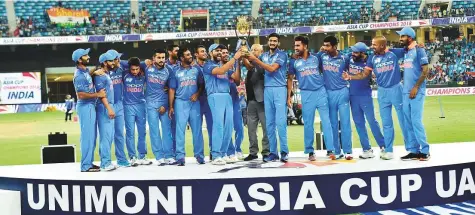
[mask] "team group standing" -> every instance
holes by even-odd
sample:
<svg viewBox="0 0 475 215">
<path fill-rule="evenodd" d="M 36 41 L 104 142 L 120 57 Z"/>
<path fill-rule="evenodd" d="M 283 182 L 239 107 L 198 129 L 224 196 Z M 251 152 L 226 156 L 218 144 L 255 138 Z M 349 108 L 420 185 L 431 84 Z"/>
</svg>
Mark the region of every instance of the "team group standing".
<svg viewBox="0 0 475 215">
<path fill-rule="evenodd" d="M 222 165 L 234 163 L 240 160 L 250 161 L 258 158 L 257 127 L 260 122 L 263 132 L 261 153 L 265 162 L 280 161 L 287 162 L 289 158 L 287 139 L 287 113 L 292 104 L 293 79 L 297 79 L 300 90 L 304 125 L 304 150 L 310 161 L 316 161 L 313 144 L 315 111 L 319 112 L 327 155 L 331 159 L 353 159 L 350 111 L 363 149 L 360 159 L 374 158 L 374 154 L 370 144 L 366 127 L 366 120 L 381 151 L 380 158 L 386 160 L 393 159 L 394 128 L 392 118 L 392 106 L 395 108 L 408 154 L 401 160 L 426 160 L 430 158 L 429 147 L 422 121 L 422 115 L 425 96 L 425 81 L 428 71 L 428 59 L 424 50 L 417 45 L 415 31 L 411 28 L 404 28 L 398 33 L 405 48 L 388 49 L 386 39 L 380 35 L 372 40 L 373 55 L 366 54 L 369 48 L 361 42 L 351 47 L 352 55 L 345 55 L 337 50 L 338 40 L 333 36 L 326 37 L 319 53 L 309 53 L 309 39 L 300 35 L 294 39 L 295 54 L 289 59 L 287 54 L 279 49 L 280 37 L 276 32 L 268 36 L 269 52 L 264 52 L 261 45 L 255 43 L 248 52 L 240 51 L 240 43 L 234 56 L 230 57 L 227 46 L 215 43 L 207 49 L 202 44 L 191 50 L 185 47 L 169 46 L 166 51 L 161 49 L 155 50 L 150 61 L 133 57 L 123 61 L 119 52 L 111 49 L 99 57 L 100 68 L 91 71 L 86 67 L 89 62 L 89 49 L 79 49 L 73 52 L 72 58 L 77 67 L 73 80 L 78 99 L 77 108 L 81 130 L 81 172 L 111 171 L 119 167 L 150 165 L 154 163 L 146 158 L 146 123 L 148 123 L 152 151 L 158 165 L 185 165 L 185 132 L 188 125 L 191 129 L 194 156 L 199 164 L 205 163 L 202 127 L 204 116 L 207 126 L 211 165 Z M 249 155 L 244 158 L 241 147 L 244 137 L 244 133 L 238 86 L 241 80 L 241 66 L 249 70 L 245 80 L 247 104 L 249 147 Z M 370 81 L 372 75 L 376 76 L 380 114 L 383 126 L 382 130 L 375 116 Z M 100 167 L 93 164 L 97 134 L 99 138 Z M 113 142 L 118 166 L 111 164 L 111 148 Z M 404 76 L 400 71 L 398 59 L 404 60 Z M 136 129 L 138 137 L 137 145 L 135 135 Z"/>
</svg>

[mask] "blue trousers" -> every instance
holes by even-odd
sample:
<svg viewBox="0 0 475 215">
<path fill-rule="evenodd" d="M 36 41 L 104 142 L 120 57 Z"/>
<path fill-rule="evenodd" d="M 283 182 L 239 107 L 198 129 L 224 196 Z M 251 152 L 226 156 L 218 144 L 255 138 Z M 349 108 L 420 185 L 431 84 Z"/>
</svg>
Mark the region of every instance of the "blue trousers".
<svg viewBox="0 0 475 215">
<path fill-rule="evenodd" d="M 78 113 L 80 128 L 81 133 L 80 134 L 81 163 L 81 171 L 86 171 L 92 167 L 94 159 L 94 153 L 96 145 L 96 136 L 97 128 L 95 103 L 88 103 L 84 104 L 82 103 L 78 103 L 76 108 Z"/>
<path fill-rule="evenodd" d="M 124 109 L 122 101 L 119 102 L 115 104 L 114 105 L 114 110 L 116 115 L 114 119 L 114 139 L 115 153 L 117 160 L 118 165 L 122 164 L 124 165 L 128 163 L 127 159 L 125 155 L 124 146 L 125 148 L 124 135 L 125 120 L 124 117 Z"/>
<path fill-rule="evenodd" d="M 360 141 L 362 147 L 364 151 L 371 149 L 371 148 L 365 123 L 365 115 L 373 135 L 377 143 L 380 148 L 385 146 L 384 139 L 383 134 L 382 136 L 381 128 L 378 122 L 375 117 L 374 110 L 373 100 L 370 94 L 367 96 L 350 96 L 350 100 L 351 110 L 352 115 Z"/>
<path fill-rule="evenodd" d="M 193 102 L 189 100 L 184 100 L 176 99 L 175 102 L 176 133 L 176 160 L 185 158 L 185 134 L 187 123 L 189 123 L 192 131 L 193 141 L 193 145 L 194 157 L 199 157 L 204 158 L 204 152 L 202 138 L 202 122 L 200 109 L 200 105 L 199 101 Z"/>
<path fill-rule="evenodd" d="M 146 120 L 145 103 L 141 103 L 143 104 L 124 105 L 125 115 L 126 139 L 126 143 L 128 154 L 130 159 L 137 158 L 141 159 L 146 157 L 147 151 L 145 140 L 146 134 Z M 137 157 L 137 152 L 135 149 L 135 126 L 137 126 L 138 136 L 138 140 L 137 149 L 139 154 Z"/>
<path fill-rule="evenodd" d="M 285 153 L 285 155 L 289 153 L 287 138 L 287 87 L 264 87 L 264 105 L 266 121 L 267 134 L 269 141 L 270 153 L 278 155 L 277 141 L 276 136 L 276 128 L 279 135 L 280 149 L 281 154 Z"/>
<path fill-rule="evenodd" d="M 321 119 L 322 128 L 324 136 L 326 149 L 330 151 L 334 151 L 334 139 L 332 131 L 332 126 L 329 115 L 329 106 L 327 94 L 325 87 L 321 87 L 321 88 L 315 91 L 304 90 L 300 90 L 301 94 L 302 108 L 302 112 L 304 124 L 304 148 L 305 146 L 304 154 L 314 153 L 314 147 L 313 147 L 315 136 L 314 127 L 315 113 L 317 109 Z"/>
<path fill-rule="evenodd" d="M 381 118 L 382 119 L 384 139 L 385 143 L 385 152 L 393 152 L 394 136 L 394 130 L 392 114 L 392 105 L 395 108 L 402 133 L 403 133 L 404 141 L 407 145 L 407 133 L 403 110 L 402 91 L 402 84 L 396 84 L 395 86 L 388 88 L 378 87 L 378 100 Z"/>
<path fill-rule="evenodd" d="M 342 147 L 344 153 L 352 153 L 352 140 L 350 115 L 349 94 L 349 88 L 345 87 L 338 90 L 326 90 L 329 98 L 329 111 L 333 134 L 335 153 L 337 155 L 341 154 L 341 151 L 339 137 L 339 122 L 340 120 L 341 138 Z"/>
<path fill-rule="evenodd" d="M 232 138 L 228 148 L 227 153 L 228 156 L 233 155 L 237 152 L 242 152 L 241 145 L 243 141 L 244 135 L 244 128 L 242 116 L 242 112 L 239 99 L 238 98 L 236 99 L 232 99 L 233 107 L 233 125 L 235 133 L 235 143 L 233 143 Z"/>
<path fill-rule="evenodd" d="M 205 117 L 208 135 L 208 142 L 210 151 L 211 151 L 212 145 L 212 130 L 213 124 L 211 111 L 209 106 L 207 97 L 202 98 L 201 96 L 200 98 L 200 109 L 202 122 L 203 124 L 203 116 Z M 203 146 L 204 144 L 204 137 L 203 139 Z"/>
<path fill-rule="evenodd" d="M 97 119 L 99 134 L 99 153 L 101 161 L 100 168 L 104 168 L 111 165 L 111 148 L 114 136 L 114 119 L 110 119 L 108 115 L 108 111 L 102 103 L 97 105 L 96 109 Z M 114 105 L 110 104 L 112 107 L 114 110 Z"/>
<path fill-rule="evenodd" d="M 172 153 L 172 149 L 173 145 L 172 140 L 171 125 L 171 121 L 168 115 L 168 110 L 162 114 L 159 113 L 159 108 L 164 104 L 151 103 L 147 103 L 147 119 L 149 127 L 149 132 L 151 144 L 152 151 L 157 161 L 158 160 L 164 158 L 168 159 L 169 158 L 174 158 L 174 155 Z M 160 134 L 160 126 L 162 131 L 162 134 Z"/>
<path fill-rule="evenodd" d="M 176 116 L 176 110 L 175 112 L 172 116 L 171 121 L 171 127 L 172 143 L 172 155 L 176 155 L 176 119 L 175 114 Z"/>
<path fill-rule="evenodd" d="M 410 99 L 408 94 L 403 94 L 403 110 L 406 122 L 406 127 L 408 136 L 408 140 L 405 145 L 407 151 L 412 153 L 416 153 L 420 152 L 425 154 L 429 154 L 429 145 L 427 141 L 426 133 L 422 122 L 424 105 L 425 95 L 419 92 L 414 99 Z"/>
<path fill-rule="evenodd" d="M 213 159 L 221 158 L 225 156 L 230 142 L 232 137 L 233 123 L 233 112 L 232 101 L 231 96 L 227 93 L 215 93 L 208 96 L 208 101 L 209 105 L 212 115 L 213 120 L 212 137 L 212 151 L 211 151 Z"/>
</svg>

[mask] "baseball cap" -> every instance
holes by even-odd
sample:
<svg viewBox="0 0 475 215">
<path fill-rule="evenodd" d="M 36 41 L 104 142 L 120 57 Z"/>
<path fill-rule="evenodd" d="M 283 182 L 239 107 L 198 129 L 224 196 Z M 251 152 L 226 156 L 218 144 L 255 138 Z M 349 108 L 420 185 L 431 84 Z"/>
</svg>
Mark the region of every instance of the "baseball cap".
<svg viewBox="0 0 475 215">
<path fill-rule="evenodd" d="M 208 51 L 211 52 L 216 49 L 218 48 L 223 49 L 227 47 L 221 44 L 213 44 L 209 47 Z"/>
<path fill-rule="evenodd" d="M 405 27 L 400 31 L 396 31 L 400 36 L 404 36 L 405 35 L 410 37 L 414 39 L 416 38 L 416 34 L 414 30 L 410 27 Z"/>
<path fill-rule="evenodd" d="M 106 61 L 111 61 L 115 59 L 116 58 L 112 55 L 106 52 L 107 53 L 105 53 L 101 55 L 100 55 L 99 59 L 99 63 L 101 64 L 105 62 Z"/>
<path fill-rule="evenodd" d="M 115 58 L 113 59 L 118 58 L 119 58 L 119 60 L 122 55 L 122 53 L 120 53 L 117 51 L 113 49 L 111 49 L 106 52 L 107 53 L 113 56 Z"/>
<path fill-rule="evenodd" d="M 364 43 L 363 42 L 359 42 L 357 43 L 353 46 L 351 46 L 352 53 L 353 52 L 366 52 L 368 50 L 368 46 Z"/>
<path fill-rule="evenodd" d="M 77 62 L 82 56 L 87 55 L 88 55 L 88 54 L 90 50 L 89 48 L 87 49 L 78 49 L 73 52 L 72 56 L 72 60 L 75 62 Z"/>
</svg>

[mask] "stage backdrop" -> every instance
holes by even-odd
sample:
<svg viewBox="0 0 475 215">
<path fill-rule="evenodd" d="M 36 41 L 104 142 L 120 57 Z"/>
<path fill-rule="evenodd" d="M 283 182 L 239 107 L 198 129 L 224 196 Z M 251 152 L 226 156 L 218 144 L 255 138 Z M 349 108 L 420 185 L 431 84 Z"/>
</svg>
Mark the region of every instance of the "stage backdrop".
<svg viewBox="0 0 475 215">
<path fill-rule="evenodd" d="M 41 103 L 41 76 L 40 72 L 20 72 L 18 73 L 0 73 L 0 104 L 30 104 Z"/>
</svg>

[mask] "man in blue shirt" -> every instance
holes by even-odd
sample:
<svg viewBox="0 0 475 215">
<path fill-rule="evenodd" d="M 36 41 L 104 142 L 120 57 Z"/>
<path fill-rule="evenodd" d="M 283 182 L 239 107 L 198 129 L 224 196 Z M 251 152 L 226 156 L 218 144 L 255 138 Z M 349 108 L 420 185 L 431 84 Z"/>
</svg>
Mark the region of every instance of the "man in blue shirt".
<svg viewBox="0 0 475 215">
<path fill-rule="evenodd" d="M 152 150 L 159 166 L 176 163 L 174 154 L 171 152 L 173 147 L 171 129 L 171 121 L 168 115 L 169 107 L 168 94 L 166 90 L 171 72 L 165 64 L 165 50 L 158 49 L 154 51 L 153 58 L 153 65 L 152 65 L 145 69 L 146 86 L 145 95 L 147 114 Z M 162 135 L 160 135 L 160 126 L 161 124 Z"/>
<path fill-rule="evenodd" d="M 352 152 L 352 141 L 350 116 L 349 95 L 348 82 L 342 78 L 343 71 L 347 70 L 349 63 L 349 58 L 341 54 L 337 49 L 338 41 L 334 36 L 329 36 L 324 39 L 323 52 L 319 52 L 320 62 L 323 72 L 323 76 L 329 100 L 330 118 L 332 127 L 336 159 L 340 159 L 344 156 L 347 160 L 353 159 Z M 339 126 L 341 129 L 341 142 L 344 155 L 341 153 L 339 131 Z"/>
<path fill-rule="evenodd" d="M 136 167 L 136 164 L 143 165 L 149 165 L 153 163 L 146 159 L 147 149 L 145 141 L 146 130 L 145 101 L 144 89 L 145 77 L 140 67 L 140 59 L 134 57 L 129 59 L 128 64 L 129 68 L 127 73 L 124 76 L 124 108 L 125 116 L 126 138 L 126 145 L 131 165 Z M 135 128 L 137 125 L 138 137 L 138 141 L 137 148 L 139 153 L 137 157 L 137 152 L 135 149 Z"/>
<path fill-rule="evenodd" d="M 408 135 L 408 142 L 406 142 L 406 149 L 410 153 L 407 155 L 400 158 L 403 160 L 417 160 L 426 161 L 430 159 L 429 147 L 423 123 L 422 122 L 425 96 L 426 86 L 426 78 L 428 74 L 428 58 L 424 49 L 417 47 L 416 34 L 414 30 L 410 27 L 406 27 L 397 32 L 400 36 L 400 43 L 405 46 L 404 59 L 403 105 L 404 113 L 407 125 Z"/>
<path fill-rule="evenodd" d="M 360 80 L 368 77 L 371 73 L 372 70 L 375 75 L 378 86 L 378 99 L 380 114 L 382 120 L 385 145 L 381 151 L 380 158 L 386 160 L 394 159 L 393 158 L 394 130 L 392 116 L 392 106 L 394 106 L 396 111 L 405 143 L 407 138 L 407 133 L 405 127 L 405 122 L 402 107 L 402 96 L 401 73 L 399 68 L 398 57 L 392 52 L 387 49 L 386 44 L 386 38 L 382 36 L 377 36 L 372 41 L 372 47 L 374 50 L 375 54 L 369 57 L 364 71 L 361 73 L 350 75 L 346 73 L 343 74 L 344 79 L 349 80 Z"/>
<path fill-rule="evenodd" d="M 97 98 L 102 98 L 106 96 L 105 90 L 96 91 L 91 77 L 89 73 L 89 69 L 85 66 L 89 63 L 89 49 L 76 49 L 72 55 L 72 59 L 76 64 L 76 69 L 73 80 L 74 85 L 78 100 L 77 103 L 77 109 L 81 131 L 80 136 L 81 158 L 81 172 L 96 172 L 100 171 L 100 167 L 93 164 L 96 141 L 96 114 L 95 105 Z"/>
<path fill-rule="evenodd" d="M 110 79 L 109 72 L 113 69 L 115 56 L 107 53 L 103 53 L 99 58 L 99 62 L 101 66 L 102 70 L 104 70 L 105 74 L 97 76 L 94 76 L 94 82 L 96 90 L 105 90 L 107 96 L 99 100 L 96 107 L 97 119 L 98 126 L 100 138 L 99 148 L 100 148 L 99 152 L 101 159 L 101 169 L 107 171 L 111 171 L 117 168 L 111 164 L 111 148 L 114 136 L 114 120 L 115 116 L 114 107 L 114 90 L 111 78 Z"/>
<path fill-rule="evenodd" d="M 167 50 L 169 58 L 165 61 L 165 63 L 169 68 L 170 71 L 173 71 L 173 69 L 181 64 L 177 55 L 179 48 L 179 46 L 174 44 L 170 45 L 168 45 Z M 176 124 L 175 115 L 172 115 L 171 121 L 172 137 L 173 146 L 172 151 L 173 154 L 176 154 L 176 134 L 175 136 L 176 128 Z"/>
<path fill-rule="evenodd" d="M 279 43 L 280 35 L 273 33 L 268 36 L 268 43 L 270 51 L 263 54 L 258 58 L 253 55 L 249 55 L 247 58 L 250 62 L 264 69 L 265 71 L 264 82 L 265 86 L 264 93 L 265 117 L 266 115 L 267 132 L 270 148 L 270 154 L 265 160 L 266 162 L 279 160 L 276 132 L 276 126 L 279 135 L 281 162 L 287 162 L 289 151 L 287 141 L 287 104 L 290 108 L 290 103 L 291 99 L 290 95 L 292 83 L 287 81 L 286 82 L 287 62 L 287 54 L 279 49 Z"/>
<path fill-rule="evenodd" d="M 243 141 L 244 131 L 242 119 L 242 113 L 240 108 L 238 91 L 236 86 L 240 84 L 240 80 L 229 79 L 230 90 L 230 94 L 232 99 L 233 107 L 233 126 L 235 133 L 235 141 L 233 144 L 232 137 L 227 152 L 227 157 L 224 158 L 230 163 L 237 162 L 238 160 L 243 158 L 241 147 L 242 141 Z M 226 64 L 229 60 L 229 52 L 227 48 L 225 48 L 221 50 L 222 52 L 222 64 Z M 229 71 L 232 75 L 233 72 L 239 68 L 237 66 Z M 241 49 L 239 46 L 237 50 Z M 238 71 L 240 75 L 240 71 Z"/>
<path fill-rule="evenodd" d="M 66 107 L 65 120 L 67 123 L 68 117 L 71 122 L 72 111 L 74 103 L 74 101 L 75 100 L 71 99 L 71 95 L 67 95 L 66 97 L 65 104 Z"/>
<path fill-rule="evenodd" d="M 324 78 L 320 71 L 320 61 L 317 56 L 310 55 L 308 48 L 308 38 L 299 35 L 295 40 L 294 46 L 297 59 L 291 61 L 289 68 L 289 80 L 293 80 L 294 74 L 299 82 L 299 87 L 301 94 L 302 108 L 304 124 L 304 144 L 305 148 L 304 153 L 309 155 L 309 161 L 315 161 L 314 149 L 313 145 L 314 141 L 314 129 L 315 111 L 318 110 L 321 120 L 324 135 L 325 143 L 327 150 L 333 151 L 334 149 L 332 128 L 329 115 L 329 107 L 327 93 L 324 84 Z M 333 160 L 337 159 L 333 153 L 328 156 Z"/>
<path fill-rule="evenodd" d="M 213 160 L 212 157 L 211 153 L 212 145 L 212 126 L 213 124 L 211 111 L 209 107 L 206 89 L 202 89 L 204 90 L 200 93 L 199 99 L 200 103 L 200 117 L 202 120 L 204 115 L 206 122 L 206 126 L 208 134 L 208 143 L 210 151 L 210 161 Z M 194 65 L 193 66 L 199 71 L 201 75 L 200 76 L 203 80 L 203 84 L 204 82 L 204 76 L 203 72 L 204 66 L 206 62 L 207 57 L 206 48 L 202 45 L 198 45 L 195 49 L 195 54 L 196 61 Z M 203 139 L 203 146 L 204 144 L 204 137 Z M 203 124 L 203 119 L 202 122 Z"/>
<path fill-rule="evenodd" d="M 109 75 L 112 81 L 114 89 L 114 109 L 115 113 L 114 124 L 114 140 L 115 154 L 117 159 L 117 163 L 119 167 L 131 167 L 130 163 L 127 159 L 125 154 L 124 129 L 125 125 L 124 112 L 123 100 L 124 88 L 123 83 L 124 71 L 124 67 L 121 66 L 121 60 L 120 58 L 122 54 L 112 49 L 105 52 L 114 56 L 115 56 L 114 63 L 114 70 L 109 71 Z"/>
<path fill-rule="evenodd" d="M 354 80 L 350 81 L 350 102 L 353 119 L 364 153 L 359 156 L 362 159 L 374 158 L 373 150 L 371 148 L 365 123 L 365 115 L 375 139 L 380 148 L 384 148 L 385 145 L 383 136 L 381 132 L 381 128 L 378 122 L 375 118 L 373 101 L 372 96 L 372 90 L 370 84 L 371 74 L 361 80 Z M 364 43 L 360 42 L 351 47 L 352 53 L 352 59 L 350 59 L 349 70 L 349 75 L 355 75 L 363 72 L 366 66 L 368 57 L 365 52 L 369 49 Z"/>
<path fill-rule="evenodd" d="M 203 70 L 206 90 L 208 97 L 209 106 L 213 117 L 212 156 L 213 159 L 211 163 L 214 165 L 224 165 L 228 162 L 224 159 L 231 139 L 233 126 L 232 121 L 233 112 L 232 101 L 230 94 L 229 79 L 231 78 L 235 79 L 240 78 L 240 74 L 235 73 L 231 75 L 229 71 L 237 61 L 239 61 L 241 57 L 241 52 L 237 52 L 231 60 L 225 64 L 221 66 L 221 50 L 226 47 L 223 45 L 213 44 L 208 49 L 211 59 L 205 63 Z"/>
<path fill-rule="evenodd" d="M 178 56 L 181 60 L 181 64 L 173 69 L 169 83 L 169 106 L 170 104 L 169 115 L 170 119 L 174 113 L 175 114 L 176 124 L 176 158 L 179 166 L 185 166 L 185 134 L 187 123 L 189 123 L 192 131 L 193 139 L 193 146 L 194 156 L 199 164 L 204 164 L 203 140 L 201 126 L 202 120 L 200 110 L 200 104 L 198 98 L 200 93 L 203 89 L 203 84 L 199 82 L 201 81 L 199 70 L 191 66 L 193 59 L 190 51 L 186 48 L 180 48 L 178 52 Z"/>
</svg>

